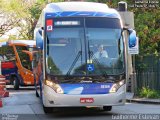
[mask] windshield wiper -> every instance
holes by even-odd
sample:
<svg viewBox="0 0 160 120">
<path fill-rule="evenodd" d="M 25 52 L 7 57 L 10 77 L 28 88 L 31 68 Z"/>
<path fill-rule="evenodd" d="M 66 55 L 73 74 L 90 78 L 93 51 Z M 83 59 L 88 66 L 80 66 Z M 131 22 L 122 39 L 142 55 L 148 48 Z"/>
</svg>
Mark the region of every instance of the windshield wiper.
<svg viewBox="0 0 160 120">
<path fill-rule="evenodd" d="M 79 58 L 82 54 L 82 51 L 79 51 L 76 56 L 68 71 L 66 75 L 68 75 L 66 76 L 70 75 L 70 73 L 74 67 Z"/>
</svg>

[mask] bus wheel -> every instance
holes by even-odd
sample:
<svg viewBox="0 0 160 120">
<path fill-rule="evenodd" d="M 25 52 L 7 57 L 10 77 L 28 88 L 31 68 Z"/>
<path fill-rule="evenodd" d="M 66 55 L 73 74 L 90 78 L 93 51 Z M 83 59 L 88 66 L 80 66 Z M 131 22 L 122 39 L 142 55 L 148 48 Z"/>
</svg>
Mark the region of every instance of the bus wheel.
<svg viewBox="0 0 160 120">
<path fill-rule="evenodd" d="M 15 90 L 18 90 L 19 88 L 19 79 L 17 77 L 13 77 L 13 85 Z"/>
<path fill-rule="evenodd" d="M 36 94 L 36 97 L 40 97 L 39 96 L 37 89 L 37 86 L 35 82 L 34 82 Z"/>
<path fill-rule="evenodd" d="M 39 97 L 39 95 L 36 89 L 36 97 Z"/>
<path fill-rule="evenodd" d="M 43 106 L 43 109 L 45 113 L 52 113 L 53 112 L 53 108 L 51 107 L 47 107 Z"/>
<path fill-rule="evenodd" d="M 103 106 L 103 110 L 106 111 L 111 111 L 112 110 L 112 106 Z"/>
</svg>

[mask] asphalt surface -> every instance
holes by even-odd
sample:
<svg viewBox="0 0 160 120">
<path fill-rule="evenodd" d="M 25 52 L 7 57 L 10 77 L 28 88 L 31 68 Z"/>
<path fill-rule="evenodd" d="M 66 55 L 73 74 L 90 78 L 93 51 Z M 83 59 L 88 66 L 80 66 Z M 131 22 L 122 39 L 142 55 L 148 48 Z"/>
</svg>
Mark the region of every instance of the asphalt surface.
<svg viewBox="0 0 160 120">
<path fill-rule="evenodd" d="M 61 109 L 58 111 L 52 114 L 46 114 L 44 113 L 42 105 L 40 99 L 36 97 L 35 93 L 34 88 L 30 87 L 32 88 L 21 88 L 21 89 L 17 91 L 10 89 L 9 88 L 10 93 L 10 97 L 4 98 L 3 99 L 3 106 L 0 110 L 0 120 L 53 120 L 51 119 L 58 120 L 100 120 L 127 119 L 125 120 L 132 119 L 139 119 L 143 120 L 150 119 L 160 119 L 160 105 L 149 104 L 127 103 L 123 106 L 114 106 L 112 110 L 113 111 L 108 112 L 104 111 L 100 108 L 71 108 Z"/>
</svg>

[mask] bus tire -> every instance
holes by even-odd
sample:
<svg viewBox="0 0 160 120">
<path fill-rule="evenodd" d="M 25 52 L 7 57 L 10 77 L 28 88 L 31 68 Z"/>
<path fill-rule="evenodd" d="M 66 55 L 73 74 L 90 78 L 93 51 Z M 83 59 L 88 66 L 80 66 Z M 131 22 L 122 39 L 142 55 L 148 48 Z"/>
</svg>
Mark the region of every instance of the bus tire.
<svg viewBox="0 0 160 120">
<path fill-rule="evenodd" d="M 103 106 L 103 110 L 106 111 L 111 111 L 112 110 L 112 106 Z"/>
<path fill-rule="evenodd" d="M 35 79 L 34 80 L 35 89 L 36 93 L 36 97 L 40 97 L 39 96 L 37 89 L 37 85 Z"/>
<path fill-rule="evenodd" d="M 14 76 L 13 78 L 13 82 L 14 90 L 18 90 L 19 88 L 19 79 L 18 78 Z"/>
<path fill-rule="evenodd" d="M 51 107 L 45 107 L 43 104 L 43 109 L 46 114 L 48 113 L 52 113 L 53 112 L 53 108 Z"/>
<path fill-rule="evenodd" d="M 39 95 L 36 89 L 36 97 L 39 97 Z"/>
</svg>

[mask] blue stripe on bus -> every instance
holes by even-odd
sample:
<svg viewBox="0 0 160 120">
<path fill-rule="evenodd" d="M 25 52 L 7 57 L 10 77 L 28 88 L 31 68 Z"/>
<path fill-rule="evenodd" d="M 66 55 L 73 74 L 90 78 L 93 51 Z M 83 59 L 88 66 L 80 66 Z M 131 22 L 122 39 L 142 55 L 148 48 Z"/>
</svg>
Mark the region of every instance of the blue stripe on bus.
<svg viewBox="0 0 160 120">
<path fill-rule="evenodd" d="M 118 14 L 114 13 L 99 12 L 92 12 L 80 11 L 82 12 L 78 11 L 74 11 L 70 12 L 58 12 L 50 13 L 46 13 L 46 18 L 61 17 L 72 17 L 70 16 L 75 17 L 81 16 L 81 17 L 85 16 L 83 17 L 87 16 L 102 17 L 107 17 L 116 18 L 120 18 L 120 16 Z"/>
<path fill-rule="evenodd" d="M 60 85 L 64 92 L 64 94 L 71 94 L 78 95 L 82 94 L 80 95 L 85 94 L 108 94 L 110 89 L 111 89 L 111 88 L 113 84 L 114 83 L 82 83 L 78 84 L 60 84 Z"/>
</svg>

